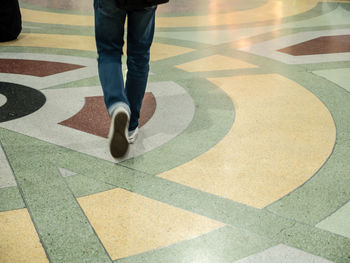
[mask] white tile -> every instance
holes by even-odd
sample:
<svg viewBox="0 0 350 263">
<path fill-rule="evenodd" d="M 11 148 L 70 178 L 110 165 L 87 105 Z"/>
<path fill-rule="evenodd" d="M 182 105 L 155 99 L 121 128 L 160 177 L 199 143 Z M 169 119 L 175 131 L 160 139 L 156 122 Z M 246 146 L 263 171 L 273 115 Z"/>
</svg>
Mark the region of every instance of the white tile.
<svg viewBox="0 0 350 263">
<path fill-rule="evenodd" d="M 325 78 L 338 85 L 346 90 L 350 92 L 350 68 L 343 68 L 339 69 L 331 69 L 323 70 L 313 71 L 313 73 Z"/>
<path fill-rule="evenodd" d="M 7 99 L 4 95 L 0 94 L 0 107 L 6 104 L 7 100 Z"/>
<path fill-rule="evenodd" d="M 350 52 L 341 53 L 321 54 L 307 55 L 295 56 L 288 54 L 280 52 L 278 50 L 294 45 L 298 44 L 314 39 L 325 36 L 329 36 L 346 35 L 350 34 L 350 29 L 339 29 L 337 30 L 325 30 L 317 31 L 301 32 L 266 41 L 250 45 L 240 48 L 240 50 L 261 56 L 273 59 L 288 64 L 297 64 L 314 63 L 331 62 L 346 61 L 350 60 Z"/>
<path fill-rule="evenodd" d="M 11 168 L 9 164 L 6 156 L 4 152 L 2 147 L 0 145 L 0 188 L 3 188 L 17 185 Z"/>
<path fill-rule="evenodd" d="M 60 168 L 58 168 L 60 172 L 63 177 L 67 177 L 72 176 L 78 174 L 76 173 L 66 169 L 62 168 L 58 167 Z"/>
<path fill-rule="evenodd" d="M 301 250 L 297 249 L 281 244 L 256 254 L 252 255 L 240 260 L 233 262 L 236 263 L 331 263 L 331 261 L 325 259 L 308 253 Z"/>
<path fill-rule="evenodd" d="M 334 213 L 322 221 L 318 224 L 317 223 L 317 227 L 331 232 L 340 235 L 344 236 L 350 239 L 350 219 L 349 221 L 350 215 L 350 201 L 343 206 Z"/>
</svg>

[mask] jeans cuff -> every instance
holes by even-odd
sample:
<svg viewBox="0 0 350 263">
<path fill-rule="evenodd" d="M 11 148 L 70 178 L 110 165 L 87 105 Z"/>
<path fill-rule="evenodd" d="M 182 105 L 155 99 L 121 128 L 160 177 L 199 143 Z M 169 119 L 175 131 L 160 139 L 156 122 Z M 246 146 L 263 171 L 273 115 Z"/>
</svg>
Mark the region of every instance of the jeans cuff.
<svg viewBox="0 0 350 263">
<path fill-rule="evenodd" d="M 129 105 L 123 102 L 118 102 L 112 105 L 108 108 L 108 113 L 109 111 L 110 116 L 112 116 L 115 109 L 119 107 L 123 107 L 129 114 L 130 117 L 131 113 Z"/>
</svg>

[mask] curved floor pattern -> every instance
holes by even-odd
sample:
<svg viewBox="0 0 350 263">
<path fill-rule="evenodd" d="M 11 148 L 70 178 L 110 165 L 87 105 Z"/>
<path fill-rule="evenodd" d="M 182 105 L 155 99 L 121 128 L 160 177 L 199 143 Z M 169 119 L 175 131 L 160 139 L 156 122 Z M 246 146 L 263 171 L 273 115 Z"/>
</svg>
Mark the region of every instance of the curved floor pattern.
<svg viewBox="0 0 350 263">
<path fill-rule="evenodd" d="M 241 1 L 201 1 L 201 6 L 182 0 L 159 6 L 154 44 L 151 51 L 151 69 L 140 130 L 140 136 L 124 160 L 114 161 L 109 154 L 105 135 L 109 121 L 101 104 L 102 94 L 97 73 L 92 6 L 79 1 L 22 0 L 21 5 L 23 30 L 18 40 L 0 44 L 0 262 L 102 263 L 106 262 L 153 263 L 235 262 L 239 263 L 288 262 L 350 262 L 350 205 L 350 154 L 349 69 L 350 1 L 257 0 Z M 28 93 L 15 93 L 19 86 Z"/>
<path fill-rule="evenodd" d="M 103 136 L 97 136 L 92 133 L 82 132 L 76 129 L 65 126 L 59 124 L 65 121 L 80 111 L 84 106 L 86 98 L 96 96 L 102 96 L 102 91 L 100 87 L 84 87 L 82 88 L 71 88 L 43 90 L 43 94 L 47 100 L 43 108 L 34 113 L 22 118 L 12 121 L 4 122 L 0 123 L 0 127 L 20 133 L 91 155 L 105 160 L 114 161 L 108 152 L 106 138 Z M 120 160 L 128 159 L 140 155 L 157 147 L 167 142 L 183 131 L 191 121 L 193 117 L 194 107 L 192 99 L 189 96 L 179 85 L 171 82 L 161 82 L 148 85 L 148 90 L 153 93 L 156 99 L 157 107 L 153 117 L 142 129 L 139 139 L 132 146 L 127 156 Z M 95 116 L 91 111 L 87 116 L 90 118 Z M 159 111 L 159 108 L 165 108 L 166 113 Z M 164 89 L 170 90 L 164 94 Z M 181 105 L 181 112 L 178 105 Z"/>
<path fill-rule="evenodd" d="M 332 151 L 335 141 L 335 127 L 330 113 L 319 100 L 304 88 L 278 75 L 249 76 L 212 79 L 212 81 L 222 88 L 231 98 L 234 102 L 236 111 L 236 118 L 232 129 L 220 143 L 201 156 L 192 161 L 160 175 L 161 177 L 249 205 L 258 208 L 262 208 L 281 198 L 301 185 L 316 173 L 326 160 Z M 217 164 L 212 167 L 211 162 Z"/>
</svg>

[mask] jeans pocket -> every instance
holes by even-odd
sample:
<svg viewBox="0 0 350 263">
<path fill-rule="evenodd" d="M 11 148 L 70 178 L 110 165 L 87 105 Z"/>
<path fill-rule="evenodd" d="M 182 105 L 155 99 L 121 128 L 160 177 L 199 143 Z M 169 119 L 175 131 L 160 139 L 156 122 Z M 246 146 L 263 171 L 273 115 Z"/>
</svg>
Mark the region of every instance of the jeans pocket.
<svg viewBox="0 0 350 263">
<path fill-rule="evenodd" d="M 105 15 L 111 16 L 115 15 L 118 11 L 119 9 L 116 4 L 116 1 L 114 0 L 93 0 L 97 3 L 95 5 L 99 11 Z"/>
<path fill-rule="evenodd" d="M 154 6 L 145 7 L 144 9 L 145 11 L 149 11 L 153 10 L 157 8 L 157 5 L 152 5 Z"/>
</svg>

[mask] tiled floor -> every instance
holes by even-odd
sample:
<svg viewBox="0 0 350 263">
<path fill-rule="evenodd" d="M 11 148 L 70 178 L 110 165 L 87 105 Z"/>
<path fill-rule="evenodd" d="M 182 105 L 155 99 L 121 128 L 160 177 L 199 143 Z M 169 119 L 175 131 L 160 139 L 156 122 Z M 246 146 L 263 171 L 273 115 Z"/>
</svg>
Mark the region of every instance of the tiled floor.
<svg viewBox="0 0 350 263">
<path fill-rule="evenodd" d="M 0 263 L 81 263 L 127 262 L 134 263 L 303 263 L 350 262 L 350 1 L 288 0 L 172 0 L 157 10 L 157 28 L 152 52 L 151 72 L 142 111 L 140 135 L 126 158 L 117 162 L 110 157 L 107 145 L 108 119 L 97 74 L 92 1 L 54 0 L 21 0 L 23 30 L 18 40 L 0 44 Z"/>
</svg>

